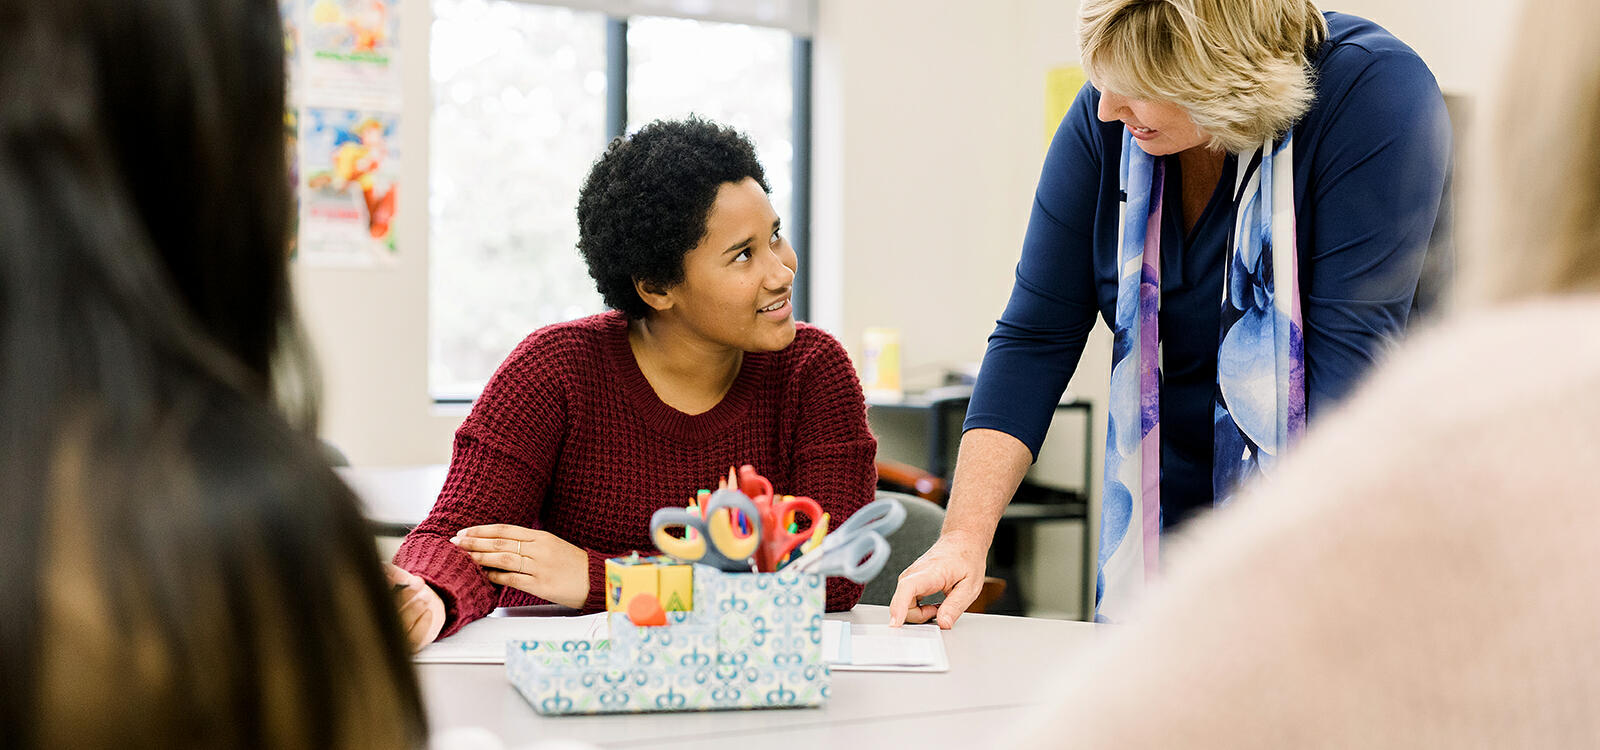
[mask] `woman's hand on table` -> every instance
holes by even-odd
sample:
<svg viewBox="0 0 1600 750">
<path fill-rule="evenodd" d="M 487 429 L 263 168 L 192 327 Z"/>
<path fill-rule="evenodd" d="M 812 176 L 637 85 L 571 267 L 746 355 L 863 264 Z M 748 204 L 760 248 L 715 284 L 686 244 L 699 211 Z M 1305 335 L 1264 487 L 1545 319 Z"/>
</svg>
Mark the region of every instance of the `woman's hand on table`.
<svg viewBox="0 0 1600 750">
<path fill-rule="evenodd" d="M 436 639 L 442 628 L 445 620 L 445 608 L 442 598 L 424 579 L 394 565 L 384 564 L 386 577 L 394 587 L 394 593 L 403 628 L 413 650 L 419 650 Z"/>
<path fill-rule="evenodd" d="M 891 600 L 889 624 L 895 627 L 908 623 L 922 623 L 934 619 L 942 629 L 950 629 L 981 591 L 986 569 L 987 545 L 971 541 L 961 535 L 945 534 L 899 576 L 896 590 Z M 945 600 L 937 605 L 919 603 L 921 598 L 943 592 Z"/>
<path fill-rule="evenodd" d="M 487 578 L 495 584 L 512 587 L 551 602 L 573 608 L 581 608 L 589 596 L 588 554 L 582 549 L 545 531 L 504 524 L 464 528 L 451 540 L 483 568 Z"/>
</svg>

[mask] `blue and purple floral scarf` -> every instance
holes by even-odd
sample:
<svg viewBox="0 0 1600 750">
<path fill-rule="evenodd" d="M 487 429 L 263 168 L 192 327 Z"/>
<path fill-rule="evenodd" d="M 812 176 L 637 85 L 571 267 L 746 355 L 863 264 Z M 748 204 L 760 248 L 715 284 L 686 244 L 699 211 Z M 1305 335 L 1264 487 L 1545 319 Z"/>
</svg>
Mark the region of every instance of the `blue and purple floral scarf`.
<svg viewBox="0 0 1600 750">
<path fill-rule="evenodd" d="M 1214 415 L 1214 495 L 1219 506 L 1249 477 L 1267 472 L 1305 428 L 1305 371 L 1295 233 L 1292 138 L 1287 136 L 1280 143 L 1267 142 L 1247 159 L 1241 159 L 1234 193 L 1236 210 L 1224 278 Z M 1160 504 L 1160 396 L 1162 347 L 1159 329 L 1163 159 L 1147 155 L 1125 132 L 1120 171 L 1123 194 L 1118 242 L 1119 278 L 1115 315 L 1109 422 L 1105 463 L 1096 619 L 1104 621 L 1126 621 L 1159 568 Z"/>
</svg>

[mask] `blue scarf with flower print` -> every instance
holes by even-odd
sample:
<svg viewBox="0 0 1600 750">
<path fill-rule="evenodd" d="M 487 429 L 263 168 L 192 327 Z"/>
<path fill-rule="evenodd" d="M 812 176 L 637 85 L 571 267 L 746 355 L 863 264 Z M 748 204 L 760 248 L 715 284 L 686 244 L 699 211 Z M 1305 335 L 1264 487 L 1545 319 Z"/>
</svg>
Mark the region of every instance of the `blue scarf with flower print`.
<svg viewBox="0 0 1600 750">
<path fill-rule="evenodd" d="M 1234 191 L 1235 212 L 1224 273 L 1214 412 L 1213 490 L 1219 506 L 1253 475 L 1268 473 L 1305 428 L 1305 370 L 1294 213 L 1292 135 L 1264 145 L 1240 163 Z M 1127 620 L 1159 569 L 1160 505 L 1160 243 L 1165 163 L 1147 154 L 1125 132 L 1120 172 L 1123 193 L 1118 240 L 1119 289 L 1116 301 L 1108 435 L 1103 486 L 1096 619 L 1103 621 Z"/>
</svg>

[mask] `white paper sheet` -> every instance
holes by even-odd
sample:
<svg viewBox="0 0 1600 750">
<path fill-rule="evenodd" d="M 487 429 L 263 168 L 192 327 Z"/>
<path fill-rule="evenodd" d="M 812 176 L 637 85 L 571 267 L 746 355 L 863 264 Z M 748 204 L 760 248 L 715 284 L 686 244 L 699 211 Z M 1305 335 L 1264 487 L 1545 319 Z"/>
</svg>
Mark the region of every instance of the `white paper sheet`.
<svg viewBox="0 0 1600 750">
<path fill-rule="evenodd" d="M 581 616 L 531 617 L 527 616 L 487 617 L 468 624 L 455 634 L 426 646 L 413 657 L 416 663 L 458 663 L 499 664 L 505 662 L 505 643 L 510 640 L 604 640 L 609 636 L 605 612 Z"/>
<path fill-rule="evenodd" d="M 823 632 L 823 658 L 834 671 L 909 671 L 942 672 L 950 669 L 938 625 L 907 625 L 894 629 L 884 624 L 868 624 L 825 621 Z"/>
</svg>

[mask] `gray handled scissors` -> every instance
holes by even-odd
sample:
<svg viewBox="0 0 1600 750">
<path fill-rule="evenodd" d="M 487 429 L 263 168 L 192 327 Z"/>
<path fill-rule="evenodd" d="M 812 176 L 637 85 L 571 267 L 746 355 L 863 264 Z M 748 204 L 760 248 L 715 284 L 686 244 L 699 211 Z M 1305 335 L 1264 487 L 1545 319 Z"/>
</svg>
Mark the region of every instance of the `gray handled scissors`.
<svg viewBox="0 0 1600 750">
<path fill-rule="evenodd" d="M 685 562 L 705 564 L 721 570 L 747 572 L 752 571 L 752 562 L 762 540 L 761 516 L 754 502 L 737 489 L 722 489 L 712 494 L 703 509 L 703 516 L 694 514 L 683 508 L 673 507 L 661 508 L 653 514 L 650 525 L 652 540 L 661 552 Z M 734 511 L 740 511 L 751 525 L 750 533 L 742 536 L 735 531 Z M 694 539 L 675 537 L 667 531 L 674 528 L 693 528 L 700 534 Z"/>
<path fill-rule="evenodd" d="M 889 547 L 886 537 L 901 526 L 906 516 L 906 511 L 899 501 L 891 498 L 881 498 L 864 506 L 832 532 L 826 535 L 818 547 L 784 568 L 831 577 L 844 577 L 859 583 L 865 583 L 881 572 L 889 557 Z"/>
</svg>

